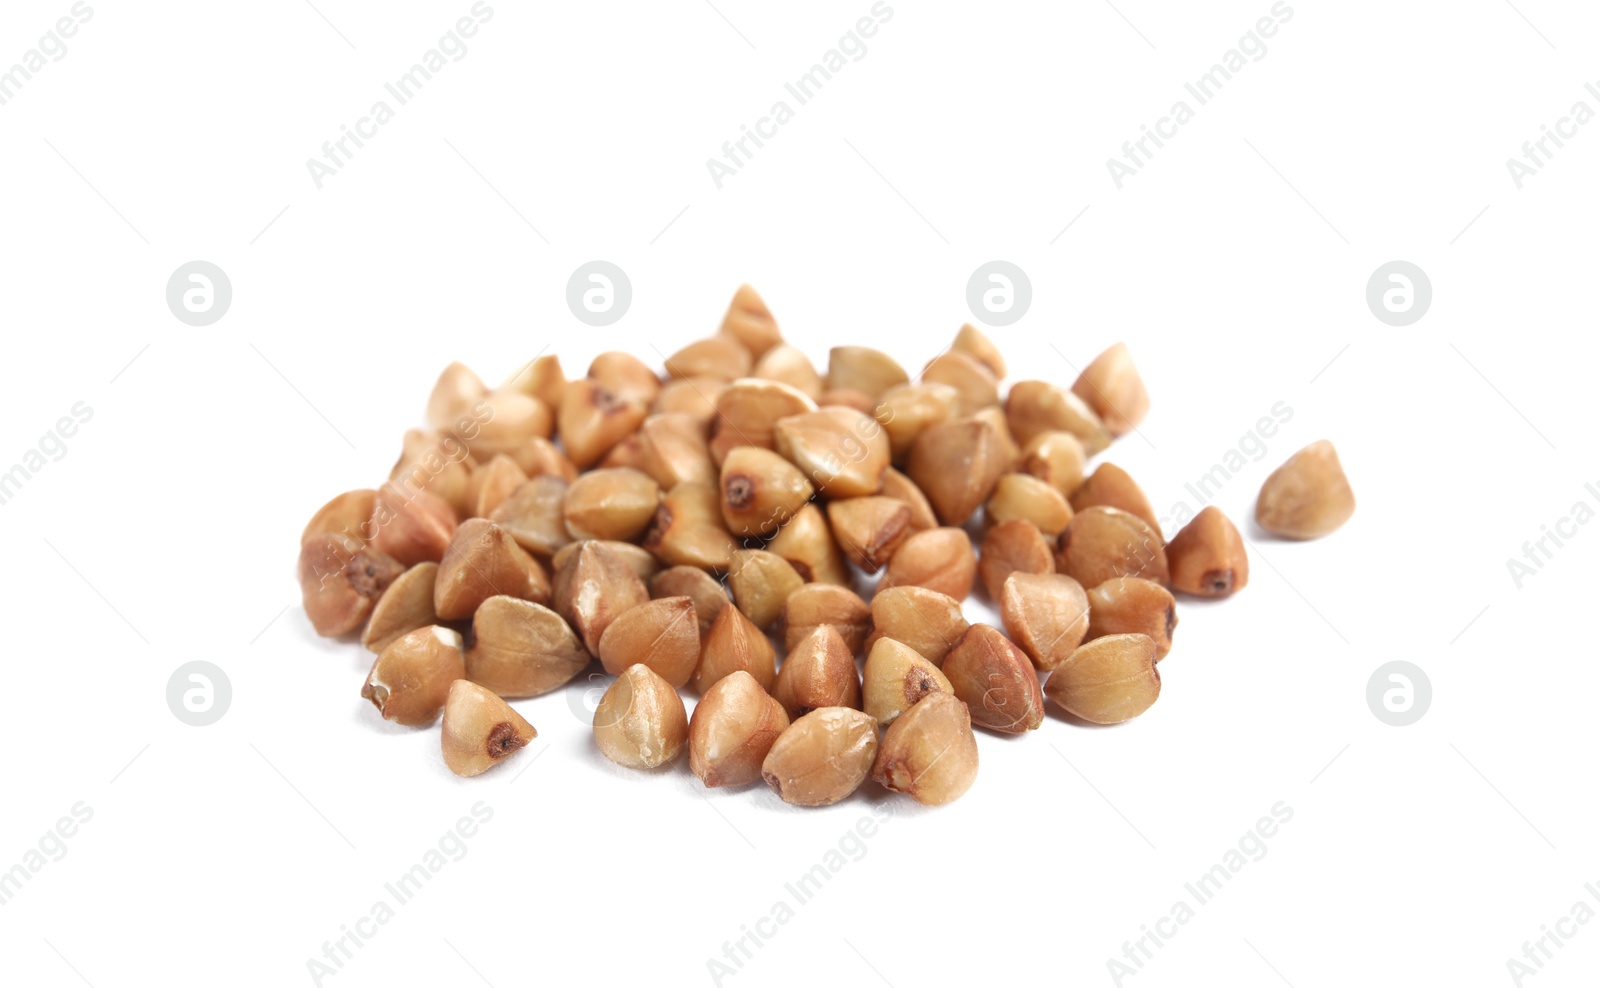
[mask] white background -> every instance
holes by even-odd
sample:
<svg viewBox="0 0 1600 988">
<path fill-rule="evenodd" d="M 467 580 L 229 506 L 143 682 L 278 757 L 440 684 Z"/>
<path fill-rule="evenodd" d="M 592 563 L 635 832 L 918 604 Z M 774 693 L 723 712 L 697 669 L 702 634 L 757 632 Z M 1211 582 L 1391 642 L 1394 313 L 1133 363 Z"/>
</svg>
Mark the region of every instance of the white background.
<svg viewBox="0 0 1600 988">
<path fill-rule="evenodd" d="M 1592 599 L 1600 527 L 1588 525 L 1518 590 L 1505 565 L 1600 482 L 1593 441 L 1594 224 L 1600 124 L 1590 124 L 1519 192 L 1504 166 L 1600 79 L 1593 6 L 1542 0 L 1409 4 L 1303 2 L 1253 61 L 1119 192 L 1105 167 L 1271 8 L 1270 2 L 893 4 L 893 20 L 720 191 L 704 167 L 871 8 L 868 0 L 775 6 L 740 0 L 526 6 L 505 2 L 452 62 L 319 192 L 305 166 L 471 7 L 469 1 L 95 4 L 93 19 L 0 112 L 5 384 L 0 393 L 0 464 L 16 463 L 79 400 L 95 416 L 0 513 L 5 542 L 6 694 L 0 869 L 15 864 L 79 800 L 95 815 L 0 913 L 4 981 L 21 985 L 310 985 L 306 966 L 480 800 L 495 814 L 452 862 L 326 984 L 712 984 L 706 967 L 875 806 L 895 815 L 727 984 L 1114 983 L 1106 967 L 1278 802 L 1294 819 L 1126 985 L 1510 984 L 1506 963 L 1600 881 L 1594 777 Z M 384 725 L 357 695 L 370 655 L 312 635 L 292 576 L 298 530 L 328 496 L 384 478 L 440 367 L 461 358 L 494 383 L 547 346 L 575 375 L 603 348 L 658 357 L 714 329 L 736 284 L 751 282 L 818 366 L 838 342 L 873 344 L 916 370 L 967 320 L 966 278 L 994 257 L 1026 269 L 1035 297 L 1023 321 L 992 333 L 1018 376 L 1066 382 L 1106 344 L 1127 340 L 1154 397 L 1148 420 L 1111 450 L 1163 514 L 1279 400 L 1295 416 L 1215 501 L 1238 521 L 1270 469 L 1308 441 L 1335 440 L 1360 501 L 1353 522 L 1323 542 L 1256 546 L 1249 588 L 1223 604 L 1184 603 L 1160 702 L 1135 723 L 1097 731 L 1052 718 L 1026 738 L 980 737 L 981 776 L 966 798 L 933 812 L 866 792 L 830 810 L 791 811 L 762 788 L 704 795 L 685 768 L 655 777 L 615 769 L 595 752 L 573 688 L 517 705 L 541 732 L 531 749 L 484 777 L 458 781 L 441 766 L 435 732 Z M 162 293 L 175 267 L 200 257 L 230 273 L 235 300 L 222 322 L 197 330 L 172 318 Z M 634 306 L 616 326 L 590 330 L 565 308 L 566 277 L 597 256 L 631 275 Z M 1399 257 L 1431 275 L 1433 308 L 1410 328 L 1384 326 L 1365 307 L 1367 276 Z M 193 658 L 224 667 L 234 706 L 214 727 L 185 727 L 164 703 L 168 675 Z M 1434 706 L 1414 727 L 1385 727 L 1366 707 L 1368 676 L 1394 658 L 1427 670 Z M 71 3 L 13 0 L 0 9 L 0 67 L 32 47 Z M 1586 925 L 1529 984 L 1590 985 L 1600 967 L 1600 923 Z"/>
</svg>

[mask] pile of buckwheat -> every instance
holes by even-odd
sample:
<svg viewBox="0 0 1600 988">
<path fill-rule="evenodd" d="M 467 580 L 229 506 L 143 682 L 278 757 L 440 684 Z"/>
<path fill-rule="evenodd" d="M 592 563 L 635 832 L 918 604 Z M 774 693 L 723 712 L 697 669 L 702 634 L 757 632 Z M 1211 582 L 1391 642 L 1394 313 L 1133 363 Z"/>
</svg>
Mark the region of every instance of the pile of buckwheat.
<svg viewBox="0 0 1600 988">
<path fill-rule="evenodd" d="M 442 758 L 456 775 L 478 775 L 528 745 L 536 730 L 505 701 L 560 689 L 597 659 L 613 680 L 597 707 L 592 728 L 598 749 L 620 765 L 651 770 L 676 761 L 687 746 L 689 767 L 706 786 L 741 786 L 763 778 L 785 802 L 816 807 L 849 797 L 867 778 L 928 805 L 953 801 L 973 785 L 979 761 L 973 726 L 1013 735 L 1041 727 L 1047 699 L 1078 720 L 1111 725 L 1140 715 L 1155 703 L 1177 620 L 1175 595 L 1224 598 L 1246 587 L 1249 561 L 1238 529 L 1217 507 L 1207 506 L 1167 542 L 1139 485 L 1115 464 L 1085 465 L 1143 419 L 1150 399 L 1126 347 L 1119 343 L 1090 362 L 1070 388 L 1031 379 L 1000 389 L 1007 367 L 993 343 L 969 324 L 913 380 L 888 354 L 860 345 L 833 348 L 825 376 L 783 338 L 763 300 L 748 286 L 738 289 L 719 331 L 667 357 L 665 377 L 626 352 L 602 353 L 581 378 L 568 381 L 556 356 L 541 356 L 493 390 L 460 363 L 446 367 L 427 402 L 428 429 L 407 432 L 399 461 L 383 487 L 342 493 L 317 511 L 303 532 L 298 567 L 305 609 L 319 635 L 354 635 L 377 656 L 361 692 L 385 719 L 412 726 L 442 721 Z M 1295 454 L 1266 480 L 1255 508 L 1258 525 L 1281 538 L 1310 539 L 1333 532 L 1353 514 L 1354 498 L 1331 443 L 1319 441 Z M 961 605 L 976 583 L 1002 616 L 1003 629 L 967 622 Z M 700 694 L 691 718 L 678 690 Z"/>
</svg>

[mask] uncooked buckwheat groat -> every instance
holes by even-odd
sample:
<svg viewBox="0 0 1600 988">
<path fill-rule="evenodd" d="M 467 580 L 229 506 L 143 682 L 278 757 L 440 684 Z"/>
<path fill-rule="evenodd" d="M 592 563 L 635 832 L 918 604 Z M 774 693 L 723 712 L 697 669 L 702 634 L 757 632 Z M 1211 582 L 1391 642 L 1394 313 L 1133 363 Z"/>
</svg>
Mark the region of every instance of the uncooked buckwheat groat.
<svg viewBox="0 0 1600 988">
<path fill-rule="evenodd" d="M 730 450 L 723 461 L 720 474 L 721 512 L 728 529 L 736 536 L 769 536 L 785 525 L 815 494 L 814 487 L 801 470 L 778 453 L 757 446 L 741 446 Z"/>
<path fill-rule="evenodd" d="M 410 726 L 431 724 L 444 706 L 452 683 L 465 676 L 461 636 L 453 630 L 436 625 L 407 633 L 383 650 L 374 662 L 361 692 L 362 697 L 371 701 L 384 719 Z"/>
<path fill-rule="evenodd" d="M 860 678 L 853 655 L 832 624 L 816 625 L 788 654 L 778 674 L 773 694 L 793 720 L 821 707 L 845 707 L 861 709 Z"/>
<path fill-rule="evenodd" d="M 871 611 L 868 604 L 850 589 L 827 584 L 809 583 L 795 590 L 786 598 L 782 620 L 785 645 L 791 651 L 818 625 L 829 624 L 838 632 L 852 655 L 860 655 L 871 630 Z"/>
<path fill-rule="evenodd" d="M 507 596 L 494 596 L 480 605 L 473 616 L 464 677 L 504 697 L 531 697 L 550 692 L 574 678 L 589 664 L 590 656 L 577 635 L 560 615 L 545 606 Z"/>
<path fill-rule="evenodd" d="M 1156 658 L 1158 662 L 1167 655 L 1172 646 L 1172 636 L 1178 623 L 1174 597 L 1167 589 L 1151 581 L 1130 576 L 1106 581 L 1088 591 L 1089 621 L 1086 639 L 1094 639 L 1109 635 L 1135 633 L 1148 635 L 1156 645 Z"/>
<path fill-rule="evenodd" d="M 722 679 L 710 688 L 695 707 L 690 722 L 689 745 L 691 770 L 708 787 L 737 786 L 748 784 L 761 777 L 762 764 L 776 740 L 789 725 L 789 720 L 780 704 L 747 672 L 738 671 Z"/>
<path fill-rule="evenodd" d="M 772 689 L 776 676 L 775 651 L 764 633 L 735 606 L 722 608 L 702 644 L 701 656 L 694 675 L 695 688 L 704 694 L 722 679 L 737 672 L 752 676 L 764 691 Z"/>
<path fill-rule="evenodd" d="M 790 562 L 776 553 L 761 549 L 741 549 L 734 553 L 731 567 L 725 578 L 736 605 L 759 628 L 766 630 L 782 615 L 787 599 L 807 584 Z"/>
<path fill-rule="evenodd" d="M 1159 533 L 1137 517 L 1120 509 L 1097 506 L 1079 512 L 1061 535 L 1056 556 L 1056 569 L 1086 586 L 1095 586 L 1107 580 L 1123 576 L 1138 576 L 1166 584 L 1169 575 L 1163 542 Z"/>
<path fill-rule="evenodd" d="M 470 618 L 480 605 L 491 596 L 506 595 L 543 604 L 550 600 L 551 588 L 543 567 L 514 541 L 503 528 L 485 519 L 475 518 L 463 523 L 457 530 L 441 561 L 435 581 L 434 607 L 440 617 L 449 620 Z"/>
<path fill-rule="evenodd" d="M 392 642 L 408 632 L 439 623 L 433 604 L 433 588 L 438 567 L 436 563 L 424 562 L 410 568 L 393 581 L 378 600 L 372 611 L 361 638 L 363 646 L 376 653 L 380 653 Z"/>
<path fill-rule="evenodd" d="M 687 714 L 682 700 L 671 684 L 641 663 L 628 667 L 606 691 L 596 708 L 593 723 L 594 736 L 598 747 L 611 760 L 626 767 L 652 769 L 675 760 L 686 745 L 689 731 Z"/>
<path fill-rule="evenodd" d="M 977 777 L 978 753 L 968 705 L 949 693 L 935 693 L 911 708 L 887 729 L 873 767 L 873 778 L 889 790 L 905 793 L 925 805 L 941 805 L 954 801 L 969 790 Z"/>
<path fill-rule="evenodd" d="M 1022 733 L 1039 728 L 1044 718 L 1044 702 L 1038 676 L 1027 656 L 995 628 L 985 625 L 973 625 L 947 656 L 941 670 L 951 682 L 953 693 L 968 705 L 974 723 L 1002 733 Z"/>
<path fill-rule="evenodd" d="M 890 559 L 887 569 L 878 587 L 880 591 L 899 586 L 922 586 L 963 600 L 970 592 L 977 567 L 970 539 L 962 528 L 943 527 L 915 533 L 905 540 Z"/>
<path fill-rule="evenodd" d="M 1263 485 L 1256 506 L 1256 519 L 1263 529 L 1285 538 L 1305 540 L 1319 538 L 1338 529 L 1353 515 L 1355 508 L 1354 496 L 1332 443 L 1326 440 L 1320 440 L 1299 451 L 1269 476 Z"/>
<path fill-rule="evenodd" d="M 843 707 L 824 707 L 808 713 L 792 723 L 776 740 L 763 762 L 762 777 L 786 803 L 803 806 L 831 805 L 850 795 L 864 782 L 872 768 L 879 746 L 877 726 L 873 719 L 860 711 Z"/>
<path fill-rule="evenodd" d="M 1095 639 L 1076 649 L 1068 659 L 1056 667 L 1044 684 L 1044 695 L 1069 712 L 1092 723 L 1103 724 L 1119 723 L 1137 716 L 1149 708 L 1159 696 L 1161 681 L 1156 666 L 1154 641 L 1142 634 L 1118 634 Z"/>
<path fill-rule="evenodd" d="M 995 525 L 984 538 L 979 554 L 978 571 L 986 594 L 992 602 L 999 603 L 1006 580 L 1014 573 L 1044 574 L 1055 572 L 1055 562 L 1050 543 L 1034 524 L 1023 519 L 1011 519 Z"/>
<path fill-rule="evenodd" d="M 963 615 L 960 601 L 940 592 L 921 587 L 907 586 L 887 589 L 875 595 L 871 604 L 872 635 L 867 643 L 869 649 L 879 638 L 889 638 L 911 647 L 936 667 L 941 665 L 948 652 L 967 630 L 969 623 Z"/>
<path fill-rule="evenodd" d="M 891 639 L 883 638 L 875 642 L 865 664 L 862 691 L 864 710 L 882 725 L 889 725 L 908 709 L 935 692 L 952 693 L 954 688 L 940 669 L 910 647 Z"/>
<path fill-rule="evenodd" d="M 1214 506 L 1207 506 L 1175 536 L 1166 548 L 1173 589 L 1198 596 L 1217 598 L 1226 597 L 1245 587 L 1248 581 L 1249 569 L 1247 553 L 1239 532 L 1221 511 Z"/>
<path fill-rule="evenodd" d="M 572 625 L 591 655 L 599 655 L 601 637 L 612 622 L 624 612 L 649 600 L 648 592 L 639 574 L 622 555 L 603 542 L 587 541 L 578 544 L 572 554 L 558 562 L 553 589 L 552 608 Z"/>
<path fill-rule="evenodd" d="M 442 718 L 441 745 L 443 758 L 448 768 L 458 776 L 478 775 L 509 757 L 536 737 L 537 733 L 531 724 L 494 693 L 466 680 L 456 680 L 450 687 Z"/>
<path fill-rule="evenodd" d="M 616 616 L 606 628 L 599 640 L 599 657 L 607 673 L 618 676 L 633 664 L 645 665 L 675 688 L 687 685 L 694 673 L 701 659 L 701 638 L 694 602 L 686 596 L 660 598 L 636 605 Z"/>
<path fill-rule="evenodd" d="M 347 634 L 362 627 L 386 589 L 405 570 L 397 561 L 349 536 L 337 534 L 320 534 L 306 539 L 302 544 L 299 561 L 299 575 L 304 610 L 318 634 L 331 637 Z"/>
<path fill-rule="evenodd" d="M 1088 634 L 1091 624 L 1089 600 L 1080 584 L 1070 577 L 1056 573 L 1036 574 L 1016 572 L 1008 576 L 1001 594 L 1000 607 L 1007 632 L 1041 670 L 1052 670 L 1066 660 Z"/>
<path fill-rule="evenodd" d="M 1119 436 L 1136 427 L 1149 410 L 1150 399 L 1126 345 L 1119 342 L 1106 350 L 1087 365 L 1071 390 L 1101 417 L 1113 437 Z"/>
</svg>

